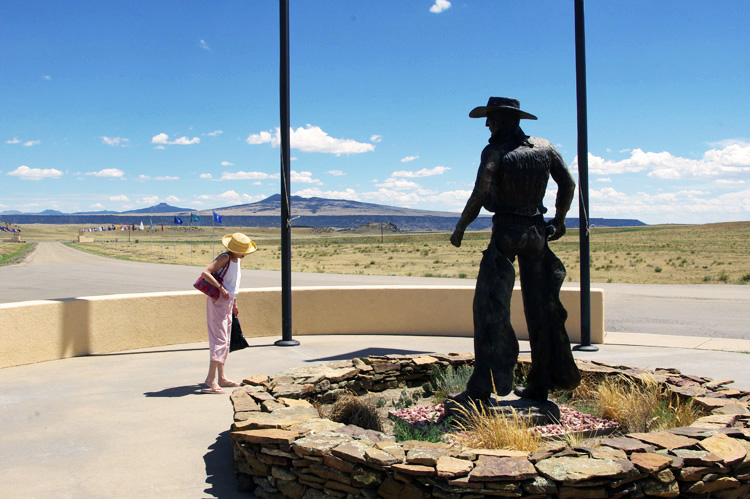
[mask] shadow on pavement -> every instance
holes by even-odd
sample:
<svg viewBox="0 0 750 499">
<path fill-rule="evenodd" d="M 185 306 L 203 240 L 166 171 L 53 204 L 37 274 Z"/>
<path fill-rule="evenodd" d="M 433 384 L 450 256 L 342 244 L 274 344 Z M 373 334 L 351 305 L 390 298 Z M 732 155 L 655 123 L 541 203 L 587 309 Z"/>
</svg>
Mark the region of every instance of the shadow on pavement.
<svg viewBox="0 0 750 499">
<path fill-rule="evenodd" d="M 185 386 L 173 387 L 154 392 L 145 392 L 143 396 L 150 397 L 173 398 L 199 394 L 203 394 L 201 389 L 205 388 L 204 385 L 187 385 Z"/>
<path fill-rule="evenodd" d="M 229 429 L 219 434 L 213 444 L 208 447 L 208 451 L 203 457 L 205 465 L 207 488 L 203 491 L 211 497 L 222 498 L 255 498 L 253 494 L 247 492 L 243 493 L 238 490 L 238 481 L 233 472 L 231 442 Z"/>
<path fill-rule="evenodd" d="M 408 350 L 392 348 L 371 347 L 371 348 L 362 349 L 357 351 L 344 353 L 333 356 L 307 360 L 304 362 L 314 362 L 340 360 L 346 360 L 356 358 L 371 356 L 381 356 L 395 354 L 399 355 L 420 354 L 425 354 L 432 353 L 432 351 L 424 351 Z"/>
</svg>

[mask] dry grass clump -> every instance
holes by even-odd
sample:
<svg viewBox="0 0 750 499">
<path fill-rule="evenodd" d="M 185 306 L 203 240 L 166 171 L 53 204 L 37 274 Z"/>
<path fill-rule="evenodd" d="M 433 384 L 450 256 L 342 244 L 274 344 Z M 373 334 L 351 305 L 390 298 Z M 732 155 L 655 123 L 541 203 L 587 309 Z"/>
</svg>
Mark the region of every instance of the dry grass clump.
<svg viewBox="0 0 750 499">
<path fill-rule="evenodd" d="M 381 421 L 374 401 L 361 398 L 350 394 L 341 397 L 333 403 L 328 411 L 324 411 L 321 407 L 317 407 L 322 416 L 337 422 L 354 425 L 367 429 L 379 431 L 383 431 L 383 426 Z"/>
<path fill-rule="evenodd" d="M 499 449 L 504 448 L 533 452 L 537 450 L 541 441 L 541 437 L 535 433 L 530 431 L 531 426 L 528 419 L 521 416 L 514 410 L 512 418 L 508 417 L 502 412 L 489 410 L 483 405 L 469 401 L 468 408 L 459 407 L 460 416 L 455 419 L 454 424 L 461 430 L 455 434 L 455 440 L 462 445 L 473 448 Z"/>
<path fill-rule="evenodd" d="M 591 409 L 592 413 L 596 416 L 617 422 L 625 432 L 640 432 L 657 431 L 680 426 L 688 426 L 702 415 L 701 410 L 693 404 L 692 400 L 685 402 L 670 393 L 657 381 L 652 377 L 642 376 L 635 378 L 625 376 L 607 377 L 596 385 L 584 382 L 572 395 L 573 400 L 579 401 Z"/>
</svg>

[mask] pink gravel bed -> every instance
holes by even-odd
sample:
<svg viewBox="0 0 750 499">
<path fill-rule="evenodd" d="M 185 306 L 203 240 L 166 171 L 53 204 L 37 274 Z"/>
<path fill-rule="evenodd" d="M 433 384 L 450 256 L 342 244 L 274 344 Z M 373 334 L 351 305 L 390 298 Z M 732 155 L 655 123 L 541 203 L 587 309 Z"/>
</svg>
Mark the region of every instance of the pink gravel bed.
<svg viewBox="0 0 750 499">
<path fill-rule="evenodd" d="M 393 411 L 389 411 L 389 417 L 402 420 L 420 429 L 430 423 L 438 423 L 443 419 L 444 413 L 444 406 L 442 403 L 435 406 L 426 406 L 422 407 L 416 406 L 406 408 Z"/>
<path fill-rule="evenodd" d="M 612 421 L 595 417 L 566 406 L 560 406 L 561 420 L 559 424 L 540 425 L 529 430 L 544 438 L 559 436 L 571 433 L 602 432 L 609 432 L 617 428 L 618 424 Z M 430 423 L 440 423 L 444 416 L 444 407 L 442 403 L 435 406 L 428 406 L 420 407 L 416 406 L 397 410 L 389 412 L 389 417 L 402 420 L 417 428 L 421 428 Z"/>
<path fill-rule="evenodd" d="M 560 423 L 547 425 L 537 426 L 530 430 L 544 438 L 565 435 L 563 434 L 590 432 L 608 432 L 617 428 L 618 424 L 614 421 L 603 419 L 581 412 L 569 407 L 563 405 L 559 406 L 561 414 Z"/>
</svg>

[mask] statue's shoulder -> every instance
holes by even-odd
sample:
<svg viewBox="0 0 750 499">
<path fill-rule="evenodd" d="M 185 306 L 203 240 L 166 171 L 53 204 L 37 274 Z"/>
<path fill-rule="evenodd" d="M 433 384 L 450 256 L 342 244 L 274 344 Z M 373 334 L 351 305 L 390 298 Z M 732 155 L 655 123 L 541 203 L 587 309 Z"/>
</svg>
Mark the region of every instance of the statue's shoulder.
<svg viewBox="0 0 750 499">
<path fill-rule="evenodd" d="M 547 140 L 542 138 L 536 137 L 529 137 L 528 140 L 535 148 L 545 148 L 554 149 L 554 148 L 551 143 Z"/>
</svg>

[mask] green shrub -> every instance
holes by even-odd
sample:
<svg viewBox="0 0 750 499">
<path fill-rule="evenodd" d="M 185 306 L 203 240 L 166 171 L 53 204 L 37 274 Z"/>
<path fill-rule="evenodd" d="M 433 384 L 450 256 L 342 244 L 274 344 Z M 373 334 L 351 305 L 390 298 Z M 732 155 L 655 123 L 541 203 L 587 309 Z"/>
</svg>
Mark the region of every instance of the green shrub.
<svg viewBox="0 0 750 499">
<path fill-rule="evenodd" d="M 466 389 L 467 383 L 473 372 L 473 367 L 467 366 L 460 366 L 454 370 L 452 366 L 448 366 L 445 371 L 434 365 L 430 384 L 434 393 L 433 397 L 434 403 L 442 403 L 450 394 L 462 392 Z"/>
</svg>

